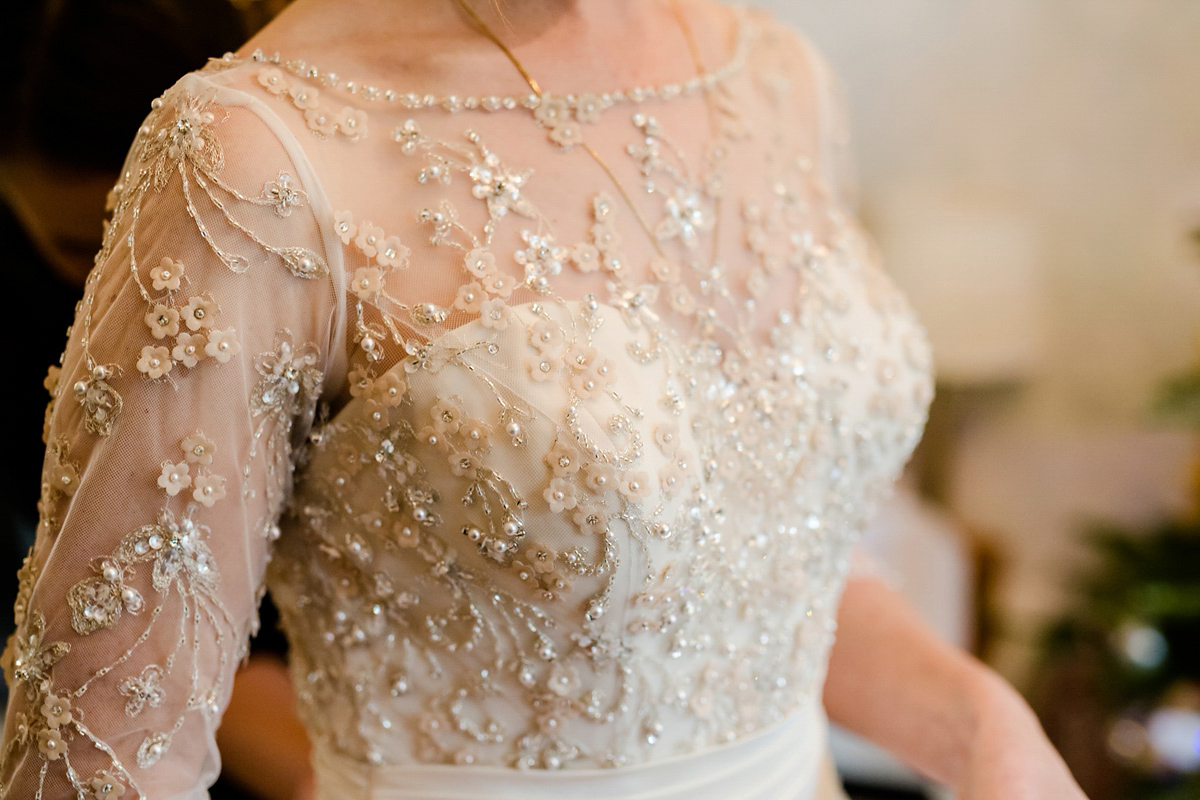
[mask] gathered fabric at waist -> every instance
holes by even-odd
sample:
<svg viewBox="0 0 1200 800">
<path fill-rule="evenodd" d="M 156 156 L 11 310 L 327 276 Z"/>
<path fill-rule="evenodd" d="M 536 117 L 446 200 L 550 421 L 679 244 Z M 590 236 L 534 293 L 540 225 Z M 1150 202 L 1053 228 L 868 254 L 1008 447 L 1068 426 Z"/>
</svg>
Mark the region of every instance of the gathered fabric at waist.
<svg viewBox="0 0 1200 800">
<path fill-rule="evenodd" d="M 430 765 L 372 766 L 339 754 L 319 744 L 314 755 L 319 800 L 609 800 L 813 800 L 827 744 L 827 724 L 819 703 L 814 703 L 778 724 L 737 741 L 695 753 L 627 767 L 604 769 L 523 770 L 489 766 Z"/>
</svg>

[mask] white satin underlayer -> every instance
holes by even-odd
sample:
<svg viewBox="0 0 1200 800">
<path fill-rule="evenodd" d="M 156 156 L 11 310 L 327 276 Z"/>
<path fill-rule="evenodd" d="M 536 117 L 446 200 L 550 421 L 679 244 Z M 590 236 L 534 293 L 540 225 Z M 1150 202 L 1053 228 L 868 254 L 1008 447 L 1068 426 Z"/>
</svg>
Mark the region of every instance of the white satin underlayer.
<svg viewBox="0 0 1200 800">
<path fill-rule="evenodd" d="M 651 763 L 616 769 L 521 770 L 496 767 L 437 765 L 370 766 L 317 746 L 314 757 L 318 783 L 318 800 L 608 800 L 615 797 L 624 800 L 839 800 L 844 797 L 827 764 L 827 722 L 818 704 L 801 711 L 777 725 L 729 745 Z"/>
</svg>

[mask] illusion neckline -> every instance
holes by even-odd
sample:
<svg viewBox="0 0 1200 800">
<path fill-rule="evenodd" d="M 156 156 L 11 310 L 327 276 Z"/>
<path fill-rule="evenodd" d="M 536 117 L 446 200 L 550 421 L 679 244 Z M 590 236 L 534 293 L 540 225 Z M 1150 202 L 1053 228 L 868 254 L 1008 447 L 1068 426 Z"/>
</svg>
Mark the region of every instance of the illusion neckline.
<svg viewBox="0 0 1200 800">
<path fill-rule="evenodd" d="M 287 59 L 278 52 L 268 55 L 259 48 L 250 55 L 251 61 L 280 69 L 298 78 L 309 80 L 326 89 L 342 92 L 364 101 L 408 109 L 439 108 L 447 112 L 474 111 L 494 112 L 518 109 L 534 110 L 549 102 L 563 103 L 590 116 L 615 105 L 626 103 L 638 104 L 651 100 L 670 100 L 712 90 L 737 74 L 744 65 L 757 31 L 746 7 L 740 4 L 732 6 L 737 27 L 733 52 L 722 65 L 683 81 L 602 92 L 544 92 L 541 96 L 532 92 L 510 95 L 474 95 L 452 94 L 440 95 L 398 91 L 344 78 L 333 72 L 325 71 L 303 59 Z"/>
</svg>

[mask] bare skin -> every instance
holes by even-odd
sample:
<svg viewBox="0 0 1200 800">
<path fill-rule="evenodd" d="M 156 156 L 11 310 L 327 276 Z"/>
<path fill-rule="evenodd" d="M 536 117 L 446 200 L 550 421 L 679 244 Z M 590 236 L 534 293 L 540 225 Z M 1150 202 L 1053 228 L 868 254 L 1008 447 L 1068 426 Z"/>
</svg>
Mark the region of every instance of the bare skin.
<svg viewBox="0 0 1200 800">
<path fill-rule="evenodd" d="M 878 580 L 863 577 L 849 582 L 838 615 L 838 636 L 832 652 L 824 694 L 825 705 L 831 720 L 879 744 L 928 777 L 957 790 L 959 800 L 1085 800 L 1084 795 L 1048 741 L 1031 709 L 1009 684 L 980 662 L 941 641 L 923 624 L 902 597 Z"/>
<path fill-rule="evenodd" d="M 470 85 L 477 94 L 518 94 L 529 90 L 506 56 L 478 30 L 456 0 L 298 0 L 242 49 L 245 54 L 261 47 L 265 52 L 304 53 L 324 69 L 422 92 L 445 94 Z M 605 90 L 624 85 L 655 85 L 691 76 L 693 62 L 687 42 L 670 3 L 633 0 L 500 0 L 498 7 L 488 0 L 467 0 L 478 16 L 515 54 L 532 75 L 545 77 L 546 89 Z M 706 0 L 681 0 L 680 4 L 707 64 L 723 64 L 731 52 L 736 24 L 729 9 L 718 8 L 715 14 Z M 637 59 L 636 53 L 657 52 L 654 59 Z"/>
</svg>

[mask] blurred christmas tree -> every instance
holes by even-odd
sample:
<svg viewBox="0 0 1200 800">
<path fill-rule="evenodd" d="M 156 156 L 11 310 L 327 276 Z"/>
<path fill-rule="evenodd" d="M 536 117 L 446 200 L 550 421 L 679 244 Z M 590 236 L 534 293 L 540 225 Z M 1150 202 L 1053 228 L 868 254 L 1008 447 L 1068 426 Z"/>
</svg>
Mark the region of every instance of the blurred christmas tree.
<svg viewBox="0 0 1200 800">
<path fill-rule="evenodd" d="M 1048 732 L 1055 738 L 1093 800 L 1200 800 L 1200 456 L 1191 472 L 1192 508 L 1183 515 L 1143 531 L 1098 524 L 1088 533 L 1096 551 L 1095 567 L 1077 581 L 1076 607 L 1049 629 L 1043 643 L 1043 682 L 1036 692 Z M 1194 368 L 1165 382 L 1154 404 L 1157 413 L 1200 430 L 1200 353 Z"/>
</svg>

